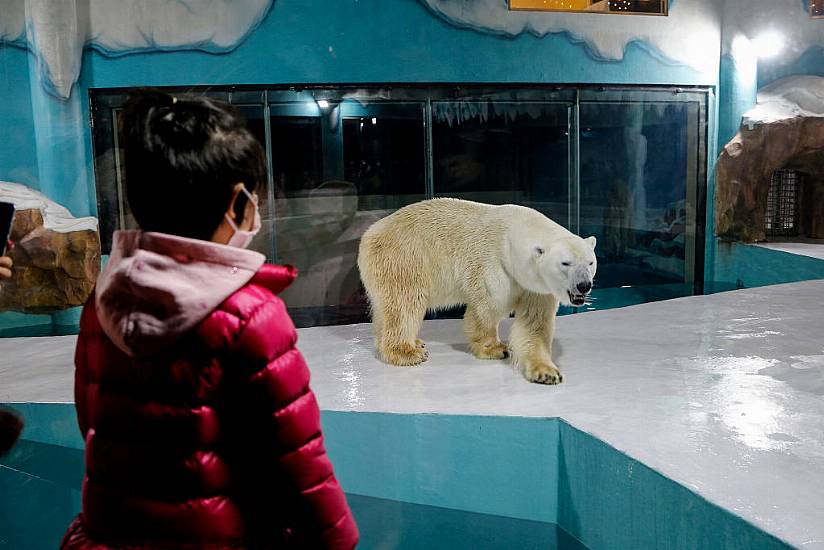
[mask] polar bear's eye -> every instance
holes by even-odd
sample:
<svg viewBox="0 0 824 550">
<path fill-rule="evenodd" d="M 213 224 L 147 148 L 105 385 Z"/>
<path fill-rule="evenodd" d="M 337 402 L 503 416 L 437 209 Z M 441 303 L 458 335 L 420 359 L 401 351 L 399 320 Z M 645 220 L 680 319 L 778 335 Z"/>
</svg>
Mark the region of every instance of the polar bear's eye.
<svg viewBox="0 0 824 550">
<path fill-rule="evenodd" d="M 567 267 L 571 266 L 571 263 L 569 262 L 562 262 L 562 266 Z"/>
<path fill-rule="evenodd" d="M 592 266 L 594 263 L 595 262 L 589 262 L 589 266 Z"/>
</svg>

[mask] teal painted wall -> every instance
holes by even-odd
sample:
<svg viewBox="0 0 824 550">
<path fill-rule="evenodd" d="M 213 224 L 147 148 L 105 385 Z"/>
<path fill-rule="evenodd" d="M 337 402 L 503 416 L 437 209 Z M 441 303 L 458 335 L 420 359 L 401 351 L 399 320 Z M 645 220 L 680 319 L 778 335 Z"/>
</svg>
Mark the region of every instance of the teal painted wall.
<svg viewBox="0 0 824 550">
<path fill-rule="evenodd" d="M 95 52 L 88 52 L 83 63 L 87 70 L 85 84 L 102 87 L 142 84 L 298 83 L 417 82 L 520 82 L 694 84 L 714 85 L 718 75 L 703 75 L 691 68 L 661 61 L 640 44 L 630 43 L 623 61 L 599 61 L 591 56 L 584 45 L 563 34 L 550 35 L 540 38 L 527 33 L 514 38 L 502 37 L 452 26 L 430 14 L 424 6 L 414 1 L 389 2 L 378 0 L 341 1 L 337 0 L 278 0 L 262 25 L 230 55 L 213 55 L 195 52 L 141 54 L 110 58 Z"/>
<path fill-rule="evenodd" d="M 728 548 L 770 550 L 790 548 L 790 546 L 756 528 L 733 514 L 713 504 L 641 463 L 565 423 L 559 421 L 560 451 L 558 480 L 559 488 L 559 508 L 558 524 L 588 547 L 606 550 L 679 548 L 684 549 L 721 549 Z"/>
<path fill-rule="evenodd" d="M 721 68 L 719 86 L 720 99 L 719 104 L 718 133 L 718 154 L 723 148 L 738 132 L 741 124 L 742 116 L 756 105 L 757 87 L 757 71 L 753 60 L 736 60 L 730 55 L 724 55 L 721 59 Z M 747 67 L 748 61 L 753 65 Z"/>
<path fill-rule="evenodd" d="M 29 55 L 24 49 L 12 46 L 4 46 L 0 44 L 0 123 L 3 129 L 4 138 L 0 151 L 0 181 L 15 181 L 37 188 L 39 181 L 36 142 L 29 77 Z"/>
<path fill-rule="evenodd" d="M 81 508 L 81 485 L 84 471 L 83 442 L 76 423 L 73 404 L 24 404 L 7 405 L 24 416 L 26 424 L 20 440 L 8 455 L 0 459 L 0 549 L 52 550 L 58 548 L 65 530 Z"/>
<path fill-rule="evenodd" d="M 558 512 L 557 481 L 550 473 L 557 470 L 558 446 L 558 422 L 552 419 L 518 419 L 499 417 L 474 417 L 431 415 L 402 415 L 375 413 L 330 412 L 323 414 L 323 425 L 327 447 L 336 467 L 336 473 L 346 491 L 361 495 L 543 522 L 554 522 Z"/>
<path fill-rule="evenodd" d="M 818 45 L 814 45 L 805 51 L 796 59 L 788 63 L 777 63 L 763 62 L 759 64 L 758 86 L 761 87 L 777 80 L 795 75 L 807 75 L 824 76 L 824 46 Z"/>
</svg>

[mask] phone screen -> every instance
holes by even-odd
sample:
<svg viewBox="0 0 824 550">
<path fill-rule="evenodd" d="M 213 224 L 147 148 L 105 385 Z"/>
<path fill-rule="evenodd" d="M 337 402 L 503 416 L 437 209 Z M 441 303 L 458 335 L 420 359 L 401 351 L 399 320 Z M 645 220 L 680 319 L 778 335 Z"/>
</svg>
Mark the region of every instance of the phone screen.
<svg viewBox="0 0 824 550">
<path fill-rule="evenodd" d="M 0 256 L 5 255 L 7 243 L 11 232 L 15 209 L 13 204 L 4 202 L 0 202 Z"/>
</svg>

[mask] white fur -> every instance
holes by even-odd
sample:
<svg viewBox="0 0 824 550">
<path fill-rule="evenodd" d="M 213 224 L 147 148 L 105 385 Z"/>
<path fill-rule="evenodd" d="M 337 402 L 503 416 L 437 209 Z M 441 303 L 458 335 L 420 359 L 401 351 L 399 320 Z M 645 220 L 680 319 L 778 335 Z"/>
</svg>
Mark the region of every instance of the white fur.
<svg viewBox="0 0 824 550">
<path fill-rule="evenodd" d="M 377 349 L 381 359 L 396 365 L 414 365 L 426 360 L 428 354 L 423 343 L 416 338 L 426 310 L 466 304 L 465 328 L 474 356 L 486 359 L 501 359 L 509 352 L 528 380 L 545 383 L 559 383 L 562 378 L 550 356 L 557 303 L 569 304 L 571 296 L 584 300 L 578 285 L 591 285 L 597 266 L 594 252 L 595 238 L 582 239 L 534 210 L 516 205 L 492 206 L 454 199 L 435 199 L 410 205 L 379 221 L 369 228 L 361 241 L 358 264 L 372 307 Z M 498 323 L 514 311 L 515 317 L 509 348 L 498 340 Z"/>
</svg>

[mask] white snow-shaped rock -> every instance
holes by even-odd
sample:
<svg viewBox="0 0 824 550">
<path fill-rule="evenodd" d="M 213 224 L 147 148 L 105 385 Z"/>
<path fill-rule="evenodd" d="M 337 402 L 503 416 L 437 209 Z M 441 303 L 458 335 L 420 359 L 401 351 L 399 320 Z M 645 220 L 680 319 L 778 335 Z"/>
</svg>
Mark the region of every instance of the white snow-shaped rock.
<svg viewBox="0 0 824 550">
<path fill-rule="evenodd" d="M 0 201 L 14 204 L 16 210 L 22 210 L 39 209 L 42 214 L 45 228 L 60 233 L 89 230 L 98 231 L 98 220 L 94 217 L 75 218 L 66 208 L 51 200 L 41 193 L 26 186 L 15 183 L 0 181 Z"/>
</svg>

